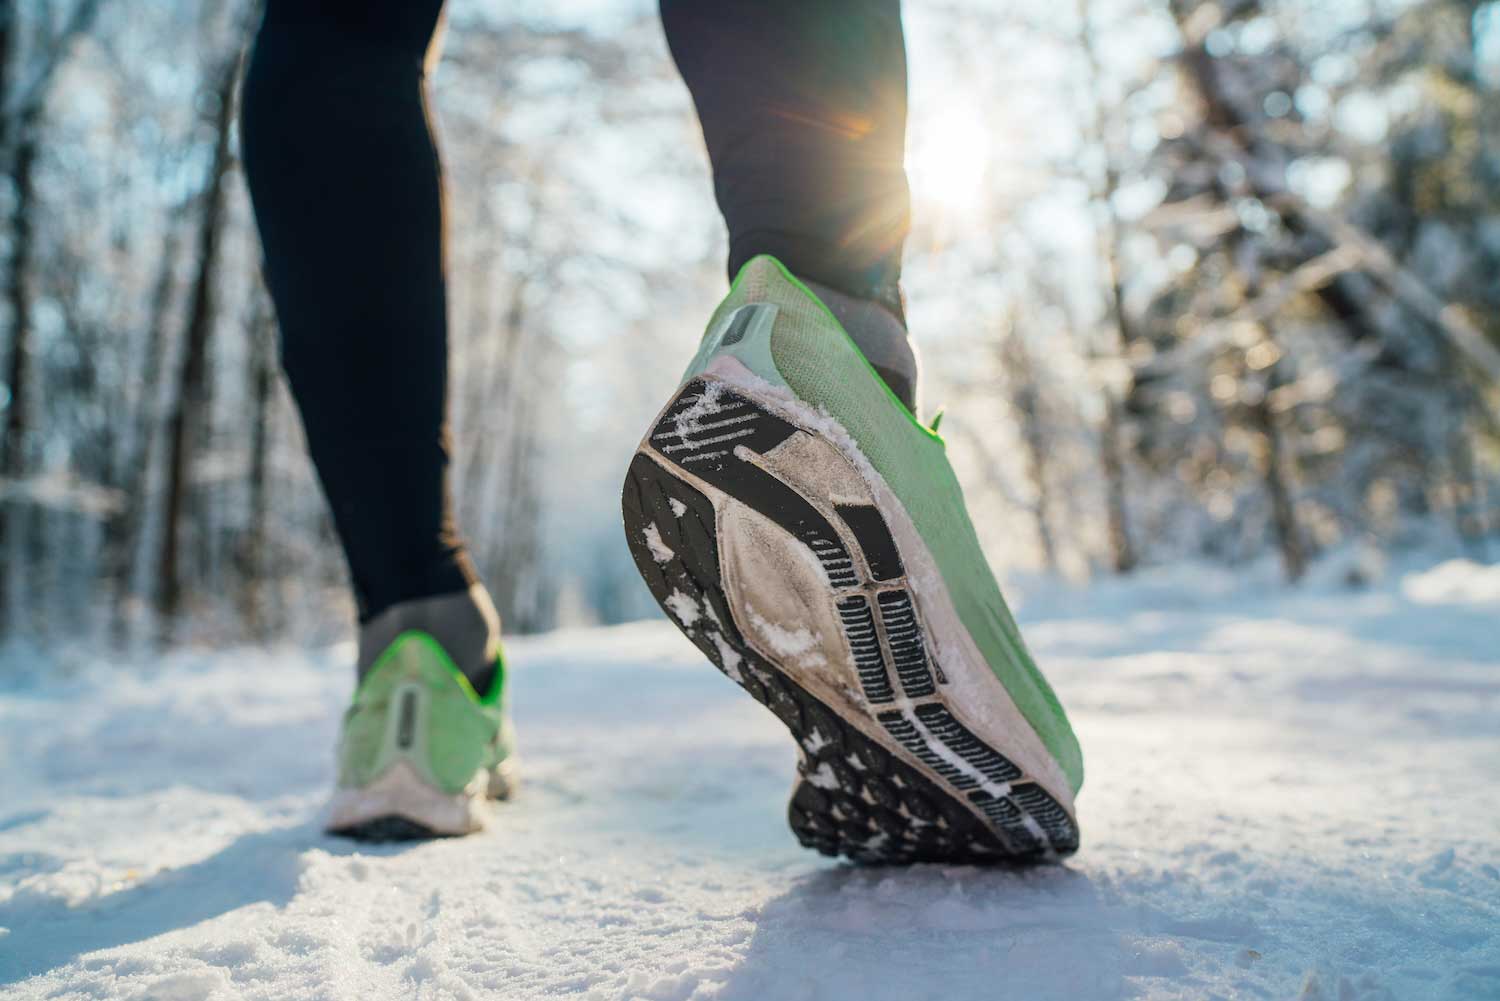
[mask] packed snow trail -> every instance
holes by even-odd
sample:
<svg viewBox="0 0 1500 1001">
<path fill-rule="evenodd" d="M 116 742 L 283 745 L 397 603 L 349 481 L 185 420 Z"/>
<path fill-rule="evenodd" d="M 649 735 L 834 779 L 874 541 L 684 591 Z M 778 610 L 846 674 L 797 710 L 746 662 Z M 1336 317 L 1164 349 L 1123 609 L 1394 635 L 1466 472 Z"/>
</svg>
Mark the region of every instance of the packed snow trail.
<svg viewBox="0 0 1500 1001">
<path fill-rule="evenodd" d="M 371 849 L 320 835 L 316 818 L 331 779 L 331 745 L 350 680 L 347 652 L 179 654 L 153 670 L 109 663 L 63 680 L 13 650 L 0 677 L 0 995 L 6 998 L 319 999 L 579 997 L 767 1001 L 1176 998 L 1481 999 L 1500 995 L 1500 568 L 1451 563 L 1362 592 L 1257 590 L 1203 574 L 1033 596 L 1023 615 L 1033 648 L 1074 716 L 1090 772 L 1079 805 L 1085 846 L 1066 866 L 1023 871 L 856 869 L 798 849 L 782 819 L 794 753 L 781 725 L 716 672 L 663 622 L 555 635 L 511 644 L 525 783 L 519 801 L 499 807 L 492 830 L 474 838 Z"/>
</svg>

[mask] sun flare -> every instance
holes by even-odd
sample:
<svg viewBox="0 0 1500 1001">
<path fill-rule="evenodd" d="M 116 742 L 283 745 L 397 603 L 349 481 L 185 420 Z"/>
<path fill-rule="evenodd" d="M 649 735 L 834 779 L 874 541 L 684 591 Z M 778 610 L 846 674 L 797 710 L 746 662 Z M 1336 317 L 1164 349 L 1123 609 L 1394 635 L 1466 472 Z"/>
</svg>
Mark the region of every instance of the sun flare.
<svg viewBox="0 0 1500 1001">
<path fill-rule="evenodd" d="M 976 206 L 983 194 L 990 166 L 991 146 L 990 128 L 974 108 L 954 108 L 938 116 L 924 128 L 913 132 L 908 158 L 908 172 L 914 200 L 918 203 L 944 213 L 957 214 Z"/>
</svg>

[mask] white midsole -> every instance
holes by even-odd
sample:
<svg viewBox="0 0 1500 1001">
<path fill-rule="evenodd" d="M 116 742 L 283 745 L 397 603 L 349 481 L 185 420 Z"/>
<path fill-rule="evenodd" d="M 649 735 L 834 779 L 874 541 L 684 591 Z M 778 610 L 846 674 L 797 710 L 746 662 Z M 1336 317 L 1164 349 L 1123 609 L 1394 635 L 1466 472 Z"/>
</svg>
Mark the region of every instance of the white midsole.
<svg viewBox="0 0 1500 1001">
<path fill-rule="evenodd" d="M 721 355 L 710 364 L 704 376 L 727 384 L 739 394 L 808 432 L 814 440 L 828 444 L 842 462 L 810 463 L 805 453 L 779 467 L 775 457 L 749 457 L 782 479 L 816 481 L 816 488 L 800 490 L 840 532 L 840 519 L 819 500 L 835 490 L 841 502 L 874 503 L 893 535 L 908 579 L 931 662 L 944 674 L 935 697 L 982 741 L 999 750 L 1025 774 L 1014 782 L 1034 781 L 1072 816 L 1075 801 L 1068 779 L 987 662 L 959 618 L 935 561 L 900 501 L 837 421 L 753 374 L 732 356 Z M 746 608 L 777 607 L 782 580 L 775 574 L 745 574 L 743 582 L 726 573 L 725 590 L 740 633 L 761 654 L 830 706 L 870 737 L 939 783 L 947 784 L 933 769 L 913 757 L 879 725 L 852 672 L 852 659 L 842 638 L 841 670 L 831 671 L 814 656 L 788 656 L 783 630 L 769 635 L 759 615 L 747 622 Z M 712 500 L 720 532 L 756 531 L 745 505 L 658 454 L 654 456 Z M 898 693 L 895 703 L 882 703 L 880 709 L 908 710 L 911 703 Z M 721 535 L 721 547 L 734 544 L 734 537 Z M 641 450 L 654 454 L 647 439 Z M 859 548 L 843 540 L 852 553 Z"/>
<path fill-rule="evenodd" d="M 514 760 L 508 759 L 494 769 L 480 769 L 462 790 L 456 793 L 447 793 L 433 786 L 407 761 L 399 760 L 365 787 L 338 787 L 329 802 L 325 830 L 337 831 L 382 818 L 396 816 L 421 824 L 438 835 L 460 835 L 480 831 L 485 825 L 488 799 L 513 789 L 515 784 Z"/>
</svg>

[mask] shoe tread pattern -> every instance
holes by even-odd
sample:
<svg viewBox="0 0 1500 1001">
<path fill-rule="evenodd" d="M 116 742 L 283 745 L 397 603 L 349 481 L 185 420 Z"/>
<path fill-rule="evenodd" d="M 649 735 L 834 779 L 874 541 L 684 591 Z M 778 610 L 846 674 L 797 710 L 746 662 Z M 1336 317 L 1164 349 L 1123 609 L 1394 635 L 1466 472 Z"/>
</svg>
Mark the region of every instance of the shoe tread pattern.
<svg viewBox="0 0 1500 1001">
<path fill-rule="evenodd" d="M 622 497 L 626 534 L 637 568 L 659 604 L 711 661 L 781 719 L 799 744 L 799 780 L 789 806 L 789 823 L 802 845 L 867 863 L 943 862 L 976 864 L 1051 860 L 1077 849 L 1077 830 L 1067 812 L 1038 786 L 1022 779 L 1021 770 L 961 724 L 939 701 L 881 709 L 894 698 L 893 676 L 908 700 L 934 695 L 933 675 L 907 590 L 881 590 L 874 605 L 858 593 L 843 593 L 836 602 L 872 718 L 901 746 L 945 781 L 939 782 L 893 753 L 818 699 L 750 646 L 738 632 L 723 588 L 713 502 L 672 468 L 684 456 L 681 449 L 664 464 L 643 450 L 632 461 Z M 708 443 L 718 454 L 682 467 L 777 521 L 821 558 L 830 554 L 839 562 L 824 569 L 832 589 L 847 587 L 843 542 L 807 500 L 761 468 L 737 459 L 721 440 Z M 676 415 L 697 404 L 706 391 L 701 381 L 687 386 L 649 438 L 653 446 L 678 444 L 693 435 L 719 437 L 730 426 L 744 448 L 763 453 L 799 429 L 718 386 L 714 421 L 735 421 L 684 434 Z M 882 521 L 877 527 L 867 513 L 839 511 L 862 548 L 873 540 L 881 555 L 867 562 L 877 580 L 901 565 Z M 894 633 L 888 644 L 868 642 L 877 607 L 886 630 Z M 647 526 L 654 526 L 656 546 L 649 544 Z"/>
</svg>

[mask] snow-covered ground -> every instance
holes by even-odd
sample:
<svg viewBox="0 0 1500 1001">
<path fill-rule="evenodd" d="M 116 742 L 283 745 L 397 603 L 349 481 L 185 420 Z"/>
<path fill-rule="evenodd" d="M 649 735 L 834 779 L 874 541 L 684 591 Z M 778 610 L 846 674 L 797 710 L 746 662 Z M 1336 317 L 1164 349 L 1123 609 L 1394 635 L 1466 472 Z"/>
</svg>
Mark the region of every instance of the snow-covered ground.
<svg viewBox="0 0 1500 1001">
<path fill-rule="evenodd" d="M 64 679 L 13 656 L 0 685 L 0 989 L 5 998 L 273 999 L 358 998 L 944 999 L 1260 998 L 1346 1000 L 1500 998 L 1500 568 L 1452 562 L 1353 593 L 1317 583 L 1294 593 L 1229 584 L 1223 575 L 1156 575 L 1086 591 L 1034 593 L 1022 614 L 1032 645 L 1074 716 L 1090 773 L 1079 803 L 1085 846 L 1066 866 L 1020 872 L 931 867 L 861 871 L 799 850 L 781 818 L 794 754 L 782 728 L 662 623 L 561 634 L 512 644 L 526 786 L 482 837 L 402 847 L 363 848 L 320 835 L 316 817 L 331 776 L 330 747 L 349 681 L 344 651 L 183 653 L 154 669 L 108 663 Z"/>
</svg>

